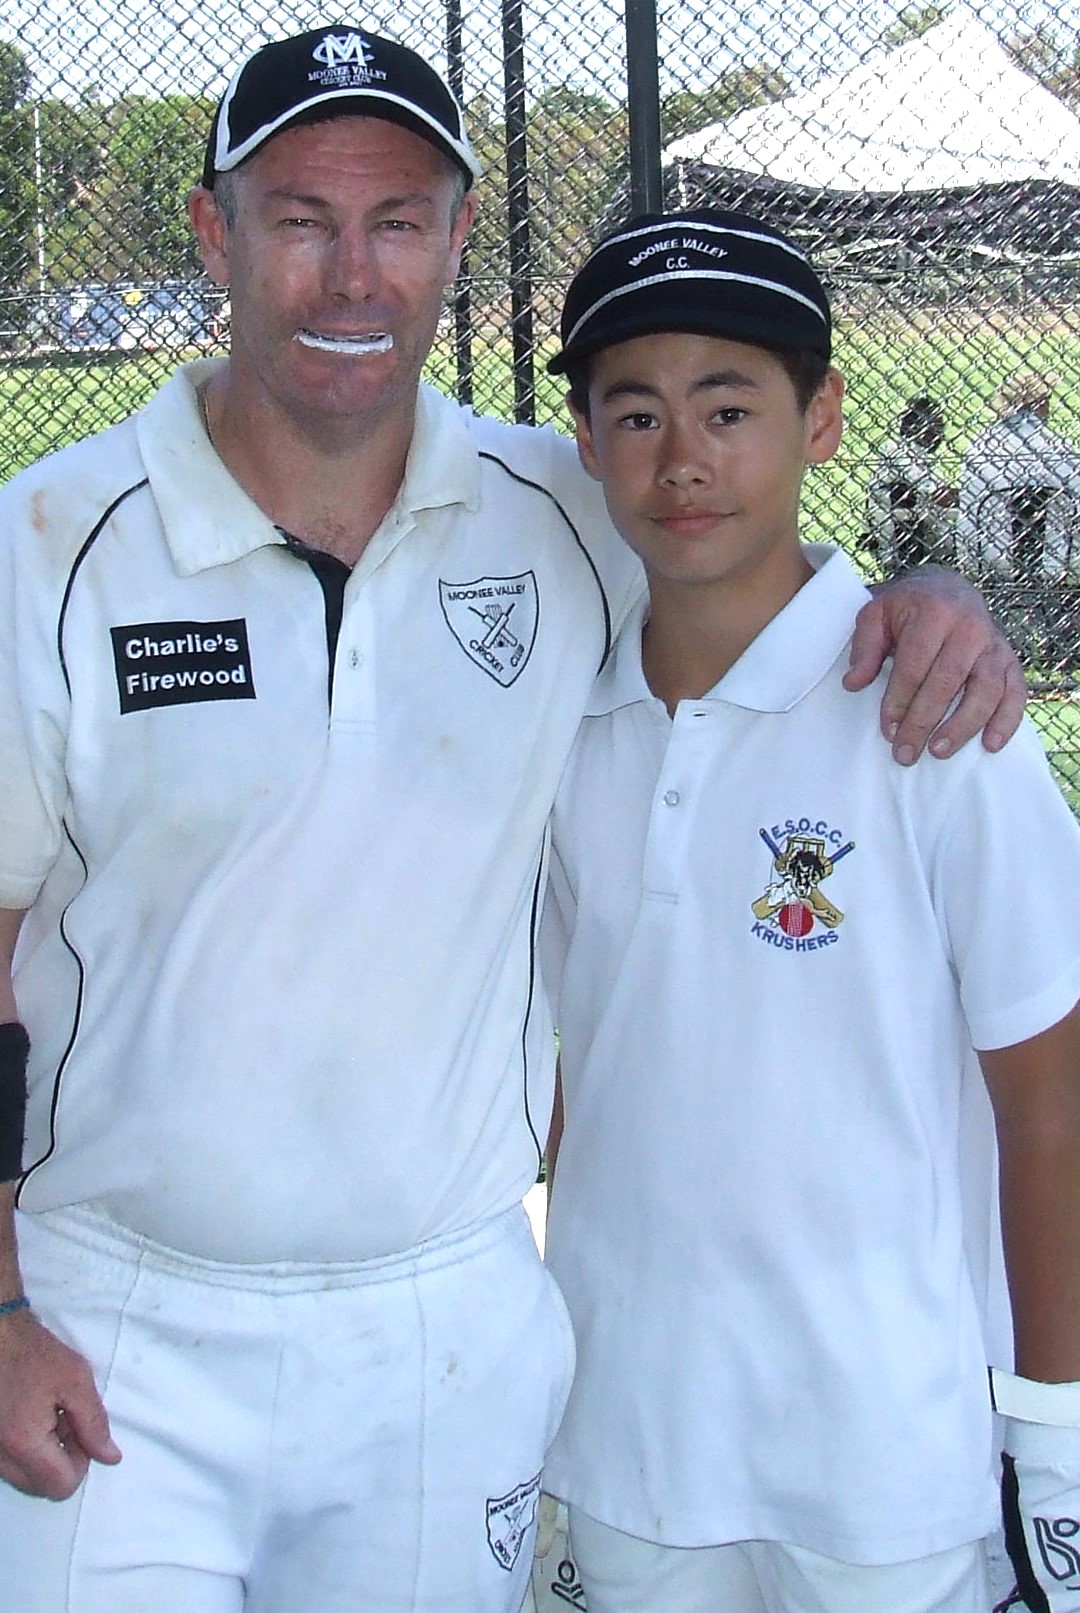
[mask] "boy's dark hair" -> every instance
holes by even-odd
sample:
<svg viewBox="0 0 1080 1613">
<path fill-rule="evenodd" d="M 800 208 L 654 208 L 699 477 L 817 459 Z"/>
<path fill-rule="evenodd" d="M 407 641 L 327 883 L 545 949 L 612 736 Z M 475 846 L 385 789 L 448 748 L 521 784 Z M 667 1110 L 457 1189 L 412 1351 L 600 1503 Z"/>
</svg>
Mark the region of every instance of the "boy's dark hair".
<svg viewBox="0 0 1080 1613">
<path fill-rule="evenodd" d="M 765 347 L 764 351 L 770 352 L 782 366 L 794 390 L 799 411 L 804 415 L 813 398 L 823 385 L 830 366 L 830 360 L 820 352 L 808 350 L 780 350 Z M 592 359 L 596 354 L 576 361 L 568 361 L 565 370 L 571 404 L 585 418 L 589 418 L 589 382 Z"/>
</svg>

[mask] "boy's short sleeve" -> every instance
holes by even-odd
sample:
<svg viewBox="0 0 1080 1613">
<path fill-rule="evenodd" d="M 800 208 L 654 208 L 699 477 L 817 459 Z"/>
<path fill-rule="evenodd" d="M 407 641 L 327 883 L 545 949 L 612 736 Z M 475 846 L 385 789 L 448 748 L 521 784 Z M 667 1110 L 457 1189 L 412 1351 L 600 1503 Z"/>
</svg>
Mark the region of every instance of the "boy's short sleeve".
<svg viewBox="0 0 1080 1613">
<path fill-rule="evenodd" d="M 1012 1046 L 1044 1031 L 1064 1017 L 1080 999 L 1080 926 L 1076 923 L 1080 895 L 1080 826 L 1053 778 L 1041 740 L 1029 718 L 1015 737 L 997 756 L 974 752 L 962 785 L 953 796 L 932 863 L 931 876 L 973 1044 L 980 1051 Z"/>
</svg>

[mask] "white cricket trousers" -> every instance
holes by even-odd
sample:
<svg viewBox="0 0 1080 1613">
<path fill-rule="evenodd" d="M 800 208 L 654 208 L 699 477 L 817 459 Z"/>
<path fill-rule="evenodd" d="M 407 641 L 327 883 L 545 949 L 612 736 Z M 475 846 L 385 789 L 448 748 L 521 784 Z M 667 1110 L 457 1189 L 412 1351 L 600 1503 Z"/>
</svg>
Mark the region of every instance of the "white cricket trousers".
<svg viewBox="0 0 1080 1613">
<path fill-rule="evenodd" d="M 589 1613 L 988 1613 L 991 1603 L 985 1541 L 975 1541 L 917 1560 L 878 1566 L 852 1565 L 786 1543 L 767 1541 L 746 1541 L 710 1547 L 686 1548 L 657 1545 L 617 1530 L 570 1506 L 569 1517 L 570 1541 Z"/>
<path fill-rule="evenodd" d="M 82 1210 L 19 1217 L 19 1240 L 27 1291 L 41 1320 L 91 1361 L 123 1459 L 115 1469 L 95 1464 L 76 1496 L 59 1504 L 24 1496 L 0 1482 L 0 1606 L 16 1613 L 518 1613 L 530 1577 L 540 1468 L 563 1411 L 573 1371 L 573 1338 L 562 1299 L 539 1259 L 524 1211 L 519 1209 L 398 1256 L 354 1266 L 225 1266 L 181 1257 Z"/>
</svg>

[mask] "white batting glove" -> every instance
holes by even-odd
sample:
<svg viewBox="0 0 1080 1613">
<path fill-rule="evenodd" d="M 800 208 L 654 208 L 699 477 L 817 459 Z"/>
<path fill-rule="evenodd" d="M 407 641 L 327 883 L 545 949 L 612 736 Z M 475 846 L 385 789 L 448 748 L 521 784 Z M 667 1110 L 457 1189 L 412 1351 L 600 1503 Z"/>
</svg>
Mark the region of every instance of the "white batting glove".
<svg viewBox="0 0 1080 1613">
<path fill-rule="evenodd" d="M 541 1492 L 539 1504 L 535 1556 L 540 1559 L 546 1558 L 555 1541 L 560 1521 L 559 1512 L 560 1504 L 557 1499 L 546 1492 Z"/>
<path fill-rule="evenodd" d="M 1050 1384 L 1037 1382 L 994 1369 L 991 1373 L 995 1405 L 1005 1419 L 1002 1488 L 1002 1508 L 1006 1543 L 1017 1579 L 1017 1589 L 1031 1613 L 1080 1613 L 1080 1383 Z"/>
<path fill-rule="evenodd" d="M 532 1573 L 531 1591 L 532 1599 L 531 1605 L 527 1602 L 523 1613 L 567 1613 L 567 1609 L 585 1610 L 584 1592 L 571 1553 L 568 1536 L 568 1519 L 565 1505 L 543 1492 L 538 1517 L 537 1541 Z"/>
</svg>

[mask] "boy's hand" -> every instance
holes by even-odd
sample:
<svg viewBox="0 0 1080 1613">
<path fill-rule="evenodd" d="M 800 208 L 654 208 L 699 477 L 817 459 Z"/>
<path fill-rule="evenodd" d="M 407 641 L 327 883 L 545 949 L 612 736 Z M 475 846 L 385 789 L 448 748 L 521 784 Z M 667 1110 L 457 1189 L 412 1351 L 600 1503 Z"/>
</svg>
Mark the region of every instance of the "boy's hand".
<svg viewBox="0 0 1080 1613">
<path fill-rule="evenodd" d="M 1026 699 L 1026 686 L 1017 656 L 992 621 L 980 593 L 959 574 L 928 566 L 910 576 L 886 583 L 857 616 L 845 686 L 852 690 L 864 688 L 876 677 L 888 655 L 895 661 L 882 701 L 881 726 L 899 764 L 911 765 L 928 745 L 933 756 L 946 759 L 981 730 L 986 749 L 999 750 L 1018 727 Z M 945 722 L 946 714 L 962 690 L 962 697 Z"/>
<path fill-rule="evenodd" d="M 556 1498 L 542 1491 L 540 1497 L 538 1509 L 535 1557 L 539 1559 L 546 1558 L 555 1542 L 560 1522 L 559 1512 L 560 1504 Z M 563 1516 L 563 1528 L 565 1533 L 565 1510 Z"/>
<path fill-rule="evenodd" d="M 1002 1510 L 1006 1544 L 1024 1605 L 1034 1613 L 1080 1613 L 1080 1431 L 1011 1421 L 1007 1422 L 1002 1487 Z"/>
<path fill-rule="evenodd" d="M 521 1613 L 566 1613 L 567 1608 L 584 1606 L 584 1595 L 569 1541 L 567 1508 L 553 1497 L 542 1492 L 538 1516 L 537 1536 L 530 1590 Z"/>
<path fill-rule="evenodd" d="M 1005 1540 L 1023 1605 L 1034 1613 L 1080 1613 L 1080 1383 L 1045 1383 L 993 1368 L 991 1376 L 994 1403 L 1004 1419 L 1004 1443 L 1001 1494 Z"/>
</svg>

